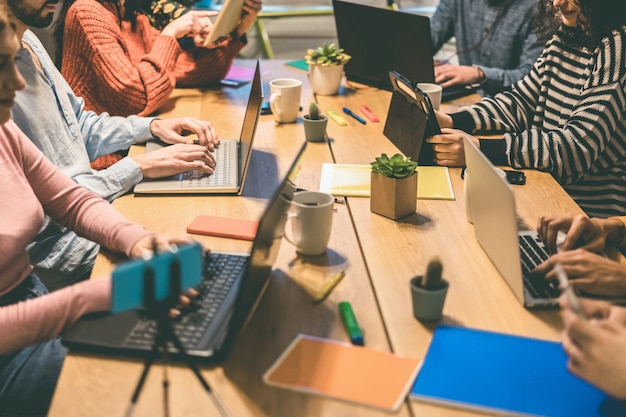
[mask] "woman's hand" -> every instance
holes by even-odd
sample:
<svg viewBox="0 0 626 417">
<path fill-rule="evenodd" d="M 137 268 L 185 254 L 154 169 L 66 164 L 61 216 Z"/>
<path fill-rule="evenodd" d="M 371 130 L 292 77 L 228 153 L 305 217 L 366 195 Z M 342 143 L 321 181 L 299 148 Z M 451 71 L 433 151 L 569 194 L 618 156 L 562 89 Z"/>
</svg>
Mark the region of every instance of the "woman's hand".
<svg viewBox="0 0 626 417">
<path fill-rule="evenodd" d="M 192 243 L 193 240 L 187 236 L 180 236 L 172 237 L 159 234 L 150 234 L 136 242 L 134 246 L 132 247 L 130 257 L 135 258 L 142 257 L 146 255 L 152 255 L 154 246 L 155 244 L 158 251 L 169 251 L 172 245 L 179 245 Z"/>
</svg>

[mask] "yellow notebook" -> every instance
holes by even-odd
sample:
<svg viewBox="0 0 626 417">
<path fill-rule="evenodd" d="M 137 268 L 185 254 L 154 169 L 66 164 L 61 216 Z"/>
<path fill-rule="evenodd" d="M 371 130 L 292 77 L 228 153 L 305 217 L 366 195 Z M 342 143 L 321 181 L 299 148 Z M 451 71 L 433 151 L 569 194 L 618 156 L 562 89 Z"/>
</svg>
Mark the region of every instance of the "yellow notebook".
<svg viewBox="0 0 626 417">
<path fill-rule="evenodd" d="M 267 384 L 300 391 L 311 394 L 321 395 L 393 411 L 397 410 L 403 402 L 417 374 L 420 360 L 398 356 L 391 353 L 378 351 L 365 347 L 299 334 L 264 375 L 263 379 Z"/>
<path fill-rule="evenodd" d="M 335 164 L 325 163 L 322 168 L 322 172 L 320 184 L 320 191 L 339 196 L 370 197 L 371 168 L 371 165 L 349 164 Z M 448 168 L 439 166 L 419 166 L 417 169 L 418 174 L 417 199 L 429 199 L 454 200 L 455 198 L 450 179 Z"/>
</svg>

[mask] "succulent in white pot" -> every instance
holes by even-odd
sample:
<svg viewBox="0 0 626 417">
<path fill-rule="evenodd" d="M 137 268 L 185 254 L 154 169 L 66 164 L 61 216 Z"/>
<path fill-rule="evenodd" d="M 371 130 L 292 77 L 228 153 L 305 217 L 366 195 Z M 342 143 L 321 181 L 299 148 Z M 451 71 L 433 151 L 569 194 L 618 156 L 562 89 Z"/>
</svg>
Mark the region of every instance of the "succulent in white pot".
<svg viewBox="0 0 626 417">
<path fill-rule="evenodd" d="M 352 57 L 339 48 L 334 43 L 328 44 L 324 43 L 323 45 L 315 49 L 308 49 L 305 58 L 309 68 L 309 76 L 312 89 L 315 94 L 326 95 L 335 95 L 339 90 L 343 76 L 344 64 L 348 62 Z"/>
</svg>

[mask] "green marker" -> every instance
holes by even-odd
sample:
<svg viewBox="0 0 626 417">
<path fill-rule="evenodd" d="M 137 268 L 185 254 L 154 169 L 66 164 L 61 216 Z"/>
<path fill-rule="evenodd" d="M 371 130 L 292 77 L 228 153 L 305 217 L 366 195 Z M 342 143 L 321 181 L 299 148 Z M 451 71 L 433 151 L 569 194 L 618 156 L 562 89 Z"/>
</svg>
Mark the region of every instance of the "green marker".
<svg viewBox="0 0 626 417">
<path fill-rule="evenodd" d="M 338 304 L 341 317 L 352 344 L 357 345 L 364 346 L 364 340 L 362 332 L 359 326 L 353 311 L 349 302 L 343 301 Z"/>
</svg>

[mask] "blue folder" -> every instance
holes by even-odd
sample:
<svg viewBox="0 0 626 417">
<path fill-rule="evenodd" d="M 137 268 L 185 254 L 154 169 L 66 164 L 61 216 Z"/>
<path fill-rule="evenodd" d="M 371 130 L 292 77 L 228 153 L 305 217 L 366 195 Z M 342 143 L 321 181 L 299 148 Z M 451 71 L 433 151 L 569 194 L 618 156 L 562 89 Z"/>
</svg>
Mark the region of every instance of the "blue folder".
<svg viewBox="0 0 626 417">
<path fill-rule="evenodd" d="M 608 396 L 598 389 L 570 373 L 566 368 L 567 358 L 560 343 L 460 327 L 440 325 L 435 331 L 428 351 L 411 391 L 411 398 L 440 404 L 514 416 L 579 417 L 591 417 L 598 416 L 609 417 L 626 416 L 626 410 L 620 402 Z"/>
</svg>

